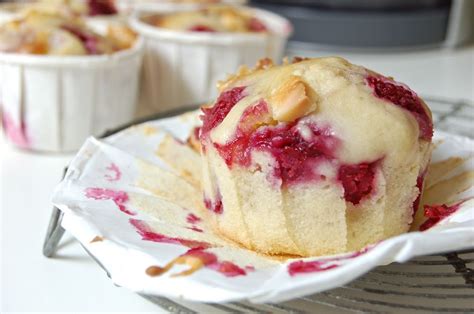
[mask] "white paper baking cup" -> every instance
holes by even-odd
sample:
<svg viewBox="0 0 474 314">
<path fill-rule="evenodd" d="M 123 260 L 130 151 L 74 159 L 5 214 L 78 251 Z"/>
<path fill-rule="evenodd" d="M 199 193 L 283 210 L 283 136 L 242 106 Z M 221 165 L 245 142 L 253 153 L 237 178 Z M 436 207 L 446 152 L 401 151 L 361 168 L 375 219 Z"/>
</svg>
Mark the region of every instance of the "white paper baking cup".
<svg viewBox="0 0 474 314">
<path fill-rule="evenodd" d="M 0 53 L 0 104 L 2 112 L 4 134 L 13 145 L 32 150 L 55 152 L 75 151 L 89 135 L 100 134 L 108 129 L 129 121 L 134 117 L 136 106 L 143 49 L 143 40 L 139 38 L 132 48 L 109 55 L 87 56 L 42 56 Z"/>
<path fill-rule="evenodd" d="M 278 15 L 267 11 L 245 7 L 239 7 L 244 10 L 248 10 L 267 25 L 271 33 L 202 33 L 173 31 L 152 26 L 142 21 L 142 17 L 150 14 L 143 11 L 138 11 L 133 14 L 130 20 L 130 24 L 145 40 L 145 54 L 144 61 L 143 82 L 140 101 L 142 106 L 157 112 L 208 101 L 217 95 L 216 83 L 237 70 L 240 65 L 254 66 L 259 59 L 269 57 L 278 60 L 282 57 L 288 37 L 292 32 L 292 27 L 289 21 Z M 169 13 L 189 9 L 189 5 L 184 9 L 176 5 L 163 5 L 156 13 Z"/>
</svg>

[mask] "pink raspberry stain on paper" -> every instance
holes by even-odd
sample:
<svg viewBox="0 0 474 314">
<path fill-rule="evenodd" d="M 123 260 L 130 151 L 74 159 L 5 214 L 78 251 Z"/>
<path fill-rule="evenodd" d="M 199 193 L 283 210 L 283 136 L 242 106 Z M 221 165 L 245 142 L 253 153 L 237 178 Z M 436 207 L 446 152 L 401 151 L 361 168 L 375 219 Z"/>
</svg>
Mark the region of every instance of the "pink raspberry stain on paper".
<svg viewBox="0 0 474 314">
<path fill-rule="evenodd" d="M 195 224 L 201 221 L 201 218 L 192 213 L 190 213 L 189 215 L 188 213 L 187 219 L 186 217 L 188 223 L 193 224 Z"/>
<path fill-rule="evenodd" d="M 202 221 L 202 219 L 201 218 L 192 213 L 189 213 L 186 218 L 187 224 L 188 222 L 191 226 L 186 228 L 197 232 L 203 232 L 203 230 L 196 225 Z"/>
<path fill-rule="evenodd" d="M 19 147 L 24 148 L 28 148 L 30 145 L 30 141 L 27 134 L 27 128 L 23 120 L 17 124 L 14 120 L 11 115 L 6 112 L 2 112 L 2 122 L 4 131 L 7 138 L 14 144 Z"/>
<path fill-rule="evenodd" d="M 376 245 L 372 245 L 364 248 L 360 250 L 345 256 L 336 257 L 332 258 L 324 258 L 319 260 L 309 261 L 298 260 L 291 263 L 287 265 L 287 270 L 290 276 L 294 276 L 299 274 L 320 272 L 325 271 L 339 267 L 342 265 L 338 262 L 346 261 L 360 256 L 372 249 Z"/>
<path fill-rule="evenodd" d="M 246 275 L 246 270 L 242 268 L 230 261 L 221 261 L 215 253 L 206 251 L 206 249 L 211 248 L 211 244 L 206 242 L 169 236 L 155 232 L 145 221 L 134 219 L 129 219 L 130 223 L 134 226 L 136 230 L 143 240 L 148 241 L 180 245 L 190 248 L 187 252 L 173 260 L 164 267 L 152 266 L 147 270 L 147 273 L 152 276 L 157 276 L 163 274 L 172 268 L 173 265 L 178 264 L 185 264 L 191 266 L 188 270 L 172 276 L 178 276 L 189 275 L 204 267 L 211 269 L 220 273 L 227 277 L 233 277 Z"/>
<path fill-rule="evenodd" d="M 232 262 L 228 261 L 220 261 L 217 255 L 213 253 L 197 248 L 199 249 L 192 249 L 185 253 L 184 256 L 191 256 L 197 258 L 202 261 L 203 265 L 207 268 L 211 269 L 220 273 L 227 277 L 233 277 L 246 275 L 246 271 L 237 265 Z"/>
<path fill-rule="evenodd" d="M 222 274 L 227 277 L 245 276 L 247 274 L 245 270 L 241 268 L 237 265 L 229 261 L 223 261 L 221 262 L 219 261 L 213 264 L 209 265 L 208 264 L 208 268 L 212 269 Z"/>
<path fill-rule="evenodd" d="M 255 271 L 255 267 L 252 265 L 247 265 L 243 268 L 245 268 L 245 270 L 250 271 Z"/>
<path fill-rule="evenodd" d="M 288 273 L 292 276 L 302 273 L 306 273 L 319 272 L 335 268 L 339 266 L 340 265 L 334 264 L 329 264 L 328 266 L 328 261 L 308 261 L 308 262 L 301 260 L 290 263 L 288 266 Z"/>
<path fill-rule="evenodd" d="M 204 230 L 200 228 L 194 225 L 190 227 L 187 227 L 187 229 L 192 230 L 196 232 L 198 232 L 202 233 L 203 231 Z"/>
<path fill-rule="evenodd" d="M 109 173 L 106 174 L 105 177 L 108 181 L 112 182 L 120 180 L 122 175 L 121 171 L 115 163 L 111 163 L 106 169 Z"/>
<path fill-rule="evenodd" d="M 134 226 L 137 232 L 141 236 L 143 240 L 161 243 L 165 243 L 181 245 L 190 248 L 198 248 L 203 249 L 211 247 L 211 244 L 207 243 L 208 242 L 187 239 L 176 237 L 171 237 L 155 232 L 145 221 L 134 219 L 130 219 L 130 223 Z"/>
<path fill-rule="evenodd" d="M 123 191 L 119 191 L 110 189 L 93 187 L 95 188 L 87 188 L 85 191 L 85 196 L 88 198 L 98 200 L 112 200 L 118 208 L 122 212 L 129 215 L 136 215 L 136 213 L 127 209 L 126 204 L 129 200 L 129 197 L 127 193 Z"/>
</svg>

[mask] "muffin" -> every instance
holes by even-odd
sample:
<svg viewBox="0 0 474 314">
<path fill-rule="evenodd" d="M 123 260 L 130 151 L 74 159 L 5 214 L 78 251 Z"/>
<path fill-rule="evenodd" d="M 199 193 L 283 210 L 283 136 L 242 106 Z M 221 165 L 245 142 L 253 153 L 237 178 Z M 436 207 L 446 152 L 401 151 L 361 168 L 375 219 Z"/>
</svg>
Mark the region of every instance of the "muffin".
<svg viewBox="0 0 474 314">
<path fill-rule="evenodd" d="M 430 111 L 422 99 L 406 86 L 391 79 L 337 57 L 297 59 L 291 64 L 275 66 L 268 60 L 263 60 L 253 71 L 243 67 L 239 72 L 220 84 L 220 95 L 212 106 L 202 108 L 203 125 L 200 134 L 202 150 L 204 201 L 216 231 L 248 248 L 268 254 L 287 254 L 303 256 L 326 255 L 358 250 L 367 245 L 408 231 L 418 204 L 424 174 L 431 155 L 433 125 Z"/>
<path fill-rule="evenodd" d="M 205 32 L 231 32 L 238 33 L 261 32 L 266 32 L 267 28 L 264 23 L 250 13 L 231 6 L 209 6 L 199 10 L 185 11 L 155 16 L 150 17 L 148 22 L 154 26 L 166 29 L 178 31 Z"/>
<path fill-rule="evenodd" d="M 61 14 L 68 16 L 75 16 L 79 15 L 86 16 L 109 15 L 113 15 L 118 13 L 114 0 L 40 0 L 26 7 L 26 10 L 35 10 L 47 13 Z"/>
<path fill-rule="evenodd" d="M 102 134 L 105 130 L 130 121 L 134 118 L 135 114 L 143 47 L 143 42 L 129 29 L 119 26 L 110 27 L 108 34 L 102 35 L 90 30 L 82 19 L 32 10 L 27 12 L 20 18 L 0 26 L 0 106 L 2 114 L 2 124 L 7 140 L 15 146 L 35 151 L 58 152 L 68 152 L 77 149 L 88 136 Z"/>
<path fill-rule="evenodd" d="M 108 54 L 131 47 L 136 38 L 130 31 L 125 28 L 111 27 L 109 36 L 103 36 L 89 29 L 81 19 L 77 18 L 67 18 L 62 15 L 31 10 L 20 18 L 6 23 L 0 26 L 0 52 L 45 55 L 85 55 Z"/>
<path fill-rule="evenodd" d="M 57 14 L 69 17 L 76 17 L 80 16 L 84 17 L 88 17 L 92 20 L 96 17 L 102 18 L 115 16 L 119 13 L 114 0 L 40 0 L 34 2 L 8 3 L 0 4 L 0 23 L 6 22 L 17 18 L 23 14 L 27 13 L 32 10 L 48 14 Z"/>
<path fill-rule="evenodd" d="M 75 19 L 79 17 L 85 20 L 92 29 L 102 34 L 105 34 L 109 25 L 126 25 L 127 19 L 127 10 L 118 10 L 115 0 L 39 0 L 34 2 L 0 4 L 0 23 L 7 22 L 11 20 L 17 19 L 26 14 L 32 11 L 50 15 L 60 15 L 69 19 Z"/>
<path fill-rule="evenodd" d="M 281 58 L 288 37 L 291 33 L 292 27 L 287 20 L 270 12 L 246 7 L 214 6 L 195 6 L 169 5 L 160 7 L 152 14 L 145 12 L 136 12 L 130 22 L 135 31 L 145 38 L 145 53 L 141 102 L 144 113 L 160 112 L 211 101 L 216 95 L 215 84 L 229 73 L 235 72 L 241 64 L 253 65 L 263 57 Z"/>
</svg>

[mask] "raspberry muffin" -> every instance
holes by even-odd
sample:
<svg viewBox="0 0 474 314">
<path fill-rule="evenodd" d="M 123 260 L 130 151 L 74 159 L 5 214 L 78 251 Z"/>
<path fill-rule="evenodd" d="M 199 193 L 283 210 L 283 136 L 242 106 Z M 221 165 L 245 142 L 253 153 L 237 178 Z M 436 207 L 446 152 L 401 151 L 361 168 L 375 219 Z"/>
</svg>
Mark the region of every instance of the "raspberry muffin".
<svg viewBox="0 0 474 314">
<path fill-rule="evenodd" d="M 89 29 L 82 18 L 31 10 L 26 12 L 19 18 L 0 25 L 0 108 L 2 115 L 4 133 L 8 141 L 15 146 L 33 151 L 52 152 L 70 152 L 76 150 L 88 136 L 101 134 L 106 130 L 132 120 L 135 115 L 139 78 L 142 61 L 143 41 L 126 27 L 110 25 L 106 36 Z"/>
<path fill-rule="evenodd" d="M 210 6 L 197 10 L 191 10 L 161 15 L 153 16 L 149 18 L 149 23 L 155 26 L 171 30 L 182 31 L 205 32 L 238 32 L 242 33 L 251 32 L 266 32 L 267 28 L 262 21 L 247 12 L 231 6 L 219 6 Z"/>
<path fill-rule="evenodd" d="M 220 95 L 212 106 L 203 108 L 203 124 L 200 134 L 202 146 L 204 201 L 216 230 L 223 235 L 251 249 L 270 254 L 288 254 L 306 256 L 333 254 L 360 249 L 367 245 L 408 231 L 417 207 L 426 168 L 430 158 L 433 127 L 430 111 L 422 99 L 405 85 L 340 58 L 297 59 L 291 64 L 275 66 L 268 60 L 264 60 L 253 70 L 243 69 L 220 85 Z"/>
<path fill-rule="evenodd" d="M 281 59 L 288 38 L 293 30 L 288 20 L 271 12 L 242 6 L 236 7 L 217 5 L 188 5 L 171 4 L 157 8 L 151 13 L 137 10 L 130 20 L 131 26 L 145 39 L 146 49 L 140 102 L 142 114 L 168 111 L 198 103 L 207 103 L 217 96 L 215 86 L 218 81 L 224 79 L 227 74 L 235 72 L 240 65 L 254 65 L 259 59 L 268 57 L 275 59 Z"/>
<path fill-rule="evenodd" d="M 114 15 L 118 13 L 114 0 L 40 0 L 33 4 L 27 6 L 26 10 L 36 10 L 48 13 L 61 14 L 67 16 L 81 15 L 86 16 L 109 15 Z"/>
<path fill-rule="evenodd" d="M 104 36 L 97 33 L 88 28 L 82 20 L 78 18 L 67 18 L 62 15 L 31 10 L 26 13 L 20 18 L 6 23 L 0 27 L 0 52 L 45 55 L 87 55 L 110 54 L 122 49 L 126 49 L 132 46 L 136 38 L 132 31 L 124 27 L 115 26 L 111 26 L 108 35 Z"/>
</svg>

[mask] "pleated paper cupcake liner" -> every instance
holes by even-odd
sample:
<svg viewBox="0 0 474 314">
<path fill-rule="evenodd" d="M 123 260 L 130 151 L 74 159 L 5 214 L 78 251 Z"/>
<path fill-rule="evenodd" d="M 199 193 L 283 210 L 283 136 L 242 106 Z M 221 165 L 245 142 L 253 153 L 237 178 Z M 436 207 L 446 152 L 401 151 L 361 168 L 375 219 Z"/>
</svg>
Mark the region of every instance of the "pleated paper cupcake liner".
<svg viewBox="0 0 474 314">
<path fill-rule="evenodd" d="M 51 152 L 66 152 L 78 149 L 85 139 L 91 135 L 99 135 L 106 130 L 133 119 L 136 110 L 136 106 L 143 49 L 143 42 L 140 38 L 132 48 L 109 55 L 87 56 L 43 56 L 0 53 L 0 103 L 2 111 L 4 132 L 9 142 L 19 147 L 31 150 Z"/>
<path fill-rule="evenodd" d="M 420 229 L 415 223 L 411 232 L 392 237 L 366 247 L 360 251 L 333 256 L 323 256 L 304 258 L 266 256 L 244 248 L 222 237 L 212 227 L 206 217 L 213 214 L 202 207 L 202 190 L 190 177 L 200 166 L 198 153 L 188 147 L 185 140 L 199 120 L 197 111 L 180 116 L 134 126 L 102 140 L 89 138 L 70 165 L 64 180 L 55 191 L 52 202 L 64 212 L 63 227 L 81 242 L 106 270 L 115 284 L 142 294 L 174 298 L 182 300 L 218 303 L 246 300 L 253 302 L 279 302 L 339 287 L 348 283 L 378 266 L 396 262 L 404 262 L 416 256 L 466 249 L 474 247 L 474 190 L 471 178 L 473 171 L 473 141 L 467 138 L 436 131 L 434 139 L 435 147 L 422 202 L 434 209 L 425 219 Z M 444 196 L 436 195 L 436 203 L 429 196 L 442 188 Z M 166 155 L 160 149 L 166 140 L 168 144 Z"/>
<path fill-rule="evenodd" d="M 150 111 L 159 112 L 208 101 L 217 95 L 216 83 L 235 71 L 242 65 L 254 66 L 259 59 L 269 57 L 275 60 L 281 60 L 287 40 L 292 31 L 290 23 L 282 17 L 267 11 L 242 7 L 242 9 L 249 11 L 266 24 L 270 31 L 268 34 L 258 33 L 200 33 L 172 31 L 152 26 L 142 21 L 142 17 L 150 13 L 137 12 L 133 15 L 130 21 L 131 26 L 145 39 L 145 50 L 143 80 L 143 86 L 141 96 L 141 104 Z M 168 13 L 185 10 L 177 5 L 163 5 L 153 13 Z"/>
</svg>

